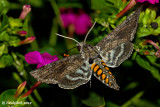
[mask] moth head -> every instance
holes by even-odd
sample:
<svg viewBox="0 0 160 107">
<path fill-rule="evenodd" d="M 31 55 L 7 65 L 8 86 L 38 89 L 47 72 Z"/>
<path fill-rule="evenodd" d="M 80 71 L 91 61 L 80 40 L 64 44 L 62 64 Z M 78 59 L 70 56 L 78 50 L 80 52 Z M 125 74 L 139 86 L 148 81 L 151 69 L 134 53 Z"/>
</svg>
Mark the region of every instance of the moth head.
<svg viewBox="0 0 160 107">
<path fill-rule="evenodd" d="M 79 43 L 77 43 L 77 47 L 78 51 L 80 51 L 85 50 L 83 49 L 86 44 L 87 43 L 81 42 Z"/>
<path fill-rule="evenodd" d="M 84 53 L 90 53 L 94 51 L 93 48 L 93 46 L 89 44 L 82 42 L 79 43 L 81 44 L 77 44 L 77 48 L 80 52 L 81 54 L 81 52 Z"/>
</svg>

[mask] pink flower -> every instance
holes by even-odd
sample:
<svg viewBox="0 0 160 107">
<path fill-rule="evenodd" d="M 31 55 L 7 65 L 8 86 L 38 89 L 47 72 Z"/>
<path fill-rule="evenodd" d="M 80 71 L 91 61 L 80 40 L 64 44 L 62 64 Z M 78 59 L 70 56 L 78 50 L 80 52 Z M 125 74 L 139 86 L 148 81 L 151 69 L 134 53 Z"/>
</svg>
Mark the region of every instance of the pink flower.
<svg viewBox="0 0 160 107">
<path fill-rule="evenodd" d="M 147 1 L 152 4 L 159 3 L 159 0 L 135 0 L 138 2 L 142 3 L 146 1 Z"/>
<path fill-rule="evenodd" d="M 89 15 L 82 11 L 80 13 L 76 14 L 72 11 L 71 10 L 71 9 L 69 9 L 70 11 L 69 12 L 65 12 L 64 9 L 63 10 L 64 12 L 62 13 L 61 14 L 61 19 L 63 27 L 66 28 L 70 26 L 71 25 L 73 25 L 75 33 L 77 33 L 79 35 L 85 35 L 87 33 L 88 29 L 88 28 L 92 26 L 91 19 Z"/>
<path fill-rule="evenodd" d="M 26 54 L 25 55 L 25 61 L 26 59 L 27 63 L 32 64 L 37 64 L 37 68 L 39 68 L 54 61 L 55 61 L 59 60 L 57 56 L 56 55 L 52 56 L 50 54 L 46 53 L 40 54 L 40 52 L 36 51 L 32 52 L 30 52 Z"/>
<path fill-rule="evenodd" d="M 26 4 L 26 5 L 23 6 L 23 11 L 21 13 L 19 17 L 21 19 L 25 19 L 25 18 L 27 15 L 31 10 L 31 6 Z"/>
<path fill-rule="evenodd" d="M 18 31 L 17 34 L 21 36 L 24 36 L 28 33 L 25 31 Z"/>
<path fill-rule="evenodd" d="M 85 13 L 84 13 L 79 16 L 77 16 L 77 20 L 75 24 L 75 32 L 80 35 L 85 35 L 87 33 L 88 29 L 88 28 L 92 26 L 92 23 L 90 22 L 91 18 Z"/>
<path fill-rule="evenodd" d="M 73 26 L 76 22 L 76 18 L 77 18 L 75 14 L 71 13 L 63 13 L 65 14 L 61 14 L 62 23 L 64 28 L 66 28 L 70 25 L 73 24 Z"/>
<path fill-rule="evenodd" d="M 23 44 L 27 44 L 32 42 L 37 38 L 35 36 L 31 36 L 29 37 L 28 37 L 25 39 L 19 42 L 18 44 L 23 45 Z"/>
<path fill-rule="evenodd" d="M 154 46 L 157 50 L 155 53 L 155 56 L 159 58 L 160 58 L 160 48 L 156 43 L 151 40 L 145 40 L 143 43 L 143 45 L 147 45 L 145 44 L 149 43 Z"/>
</svg>

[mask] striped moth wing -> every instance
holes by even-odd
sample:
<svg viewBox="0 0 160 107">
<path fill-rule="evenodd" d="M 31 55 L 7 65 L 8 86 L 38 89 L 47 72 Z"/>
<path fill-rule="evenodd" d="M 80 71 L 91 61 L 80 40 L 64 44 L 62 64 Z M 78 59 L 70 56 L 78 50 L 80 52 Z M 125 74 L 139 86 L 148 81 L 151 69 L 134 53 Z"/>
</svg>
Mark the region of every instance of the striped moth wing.
<svg viewBox="0 0 160 107">
<path fill-rule="evenodd" d="M 100 54 L 102 58 L 109 67 L 115 67 L 119 66 L 122 62 L 129 58 L 131 54 L 133 49 L 133 44 L 129 41 L 132 41 L 136 32 L 138 24 L 138 21 L 142 7 L 144 5 L 142 5 L 136 9 L 131 15 L 127 17 L 125 21 L 124 21 L 119 25 L 109 34 L 102 40 L 96 45 L 100 51 Z"/>
<path fill-rule="evenodd" d="M 57 61 L 51 63 L 44 66 L 40 68 L 30 72 L 31 75 L 39 81 L 44 83 L 51 84 L 58 84 L 60 88 L 68 89 L 72 89 L 77 87 L 88 82 L 90 80 L 92 72 L 91 71 L 89 65 L 89 61 L 86 60 L 81 57 L 81 54 L 77 54 L 75 55 L 69 56 Z"/>
</svg>

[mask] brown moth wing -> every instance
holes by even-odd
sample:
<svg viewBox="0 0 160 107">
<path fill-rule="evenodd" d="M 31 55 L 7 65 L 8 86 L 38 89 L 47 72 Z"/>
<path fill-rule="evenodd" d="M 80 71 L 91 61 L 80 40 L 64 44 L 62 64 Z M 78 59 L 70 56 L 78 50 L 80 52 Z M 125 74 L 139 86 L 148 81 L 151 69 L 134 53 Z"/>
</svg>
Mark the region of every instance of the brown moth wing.
<svg viewBox="0 0 160 107">
<path fill-rule="evenodd" d="M 58 84 L 60 88 L 69 89 L 73 89 L 83 84 L 86 84 L 90 79 L 92 74 L 92 70 L 91 72 L 88 61 L 84 61 L 86 62 L 78 69 L 74 72 L 70 73 L 66 75 L 65 76 L 65 77 L 60 80 L 59 84 Z"/>
<path fill-rule="evenodd" d="M 102 59 L 104 60 L 109 67 L 116 67 L 118 66 L 131 55 L 133 49 L 133 45 L 128 41 L 132 41 L 136 32 L 137 29 L 139 16 L 143 5 L 142 5 L 136 9 L 131 15 L 126 18 L 127 19 L 115 28 L 115 29 L 96 45 L 97 46 L 99 47 Z M 115 51 L 117 51 L 121 52 L 121 55 L 117 57 L 115 53 L 119 53 Z M 117 48 L 123 50 L 121 51 L 117 50 Z M 106 56 L 110 54 L 111 56 L 110 58 L 110 56 L 106 57 Z M 113 60 L 110 60 L 111 58 L 112 57 Z M 129 44 L 128 46 L 126 45 Z M 126 55 L 123 55 L 124 54 Z M 116 59 L 118 60 L 115 60 Z"/>
<path fill-rule="evenodd" d="M 83 84 L 87 82 L 89 80 L 92 73 L 90 72 L 89 63 L 85 63 L 89 61 L 86 61 L 81 57 L 81 54 L 77 54 L 77 55 L 68 56 L 68 57 L 62 59 L 51 63 L 44 66 L 40 68 L 30 72 L 31 75 L 39 81 L 42 82 L 49 84 L 59 84 L 60 82 L 60 86 L 65 89 L 65 85 L 68 85 L 68 87 L 66 87 L 67 89 L 71 88 L 70 89 L 74 87 L 65 83 L 65 81 L 62 81 L 67 77 L 65 76 L 70 76 L 72 80 L 72 78 L 76 75 L 72 75 L 75 74 L 81 77 L 80 79 L 75 82 L 74 79 L 68 84 L 73 84 L 71 83 L 74 82 L 74 86 L 78 87 L 78 86 Z M 81 69 L 83 69 L 83 71 L 80 72 Z M 85 68 L 86 70 L 85 72 L 84 70 Z M 86 68 L 83 67 L 85 66 Z M 84 71 L 85 73 L 82 72 Z"/>
<path fill-rule="evenodd" d="M 100 50 L 103 50 L 107 52 L 108 51 L 115 48 L 116 47 L 123 43 L 128 41 L 132 41 L 136 32 L 138 24 L 138 21 L 142 6 L 141 6 L 137 8 L 131 15 L 127 17 L 125 21 L 124 21 L 119 25 L 109 34 L 95 46 L 101 47 L 100 48 Z"/>
</svg>

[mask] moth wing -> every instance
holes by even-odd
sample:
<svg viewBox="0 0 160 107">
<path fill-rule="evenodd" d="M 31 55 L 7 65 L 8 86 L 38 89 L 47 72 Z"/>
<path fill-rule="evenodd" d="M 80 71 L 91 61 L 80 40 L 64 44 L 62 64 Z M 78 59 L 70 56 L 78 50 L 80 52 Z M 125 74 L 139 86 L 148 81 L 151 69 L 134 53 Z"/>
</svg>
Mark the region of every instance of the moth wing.
<svg viewBox="0 0 160 107">
<path fill-rule="evenodd" d="M 65 77 L 61 79 L 58 85 L 59 85 L 60 88 L 69 89 L 73 89 L 83 84 L 85 84 L 90 80 L 92 72 L 90 69 L 88 61 L 86 62 L 78 69 L 74 72 L 68 74 L 64 76 Z"/>
<path fill-rule="evenodd" d="M 106 51 L 106 52 L 113 49 L 118 46 L 122 44 L 123 43 L 130 41 L 132 41 L 136 32 L 137 29 L 139 16 L 142 8 L 142 5 L 136 9 L 131 15 L 127 17 L 125 21 L 124 21 L 119 25 L 109 34 L 96 45 L 97 46 L 101 49 L 100 50 Z"/>
<path fill-rule="evenodd" d="M 66 89 L 70 89 L 75 88 L 85 83 L 90 80 L 90 79 L 92 72 L 90 70 L 88 61 L 84 60 L 81 56 L 80 54 L 76 54 L 78 55 L 69 56 L 60 60 L 53 62 L 44 66 L 40 68 L 30 72 L 31 75 L 39 81 L 42 82 L 49 84 L 59 84 L 60 87 Z"/>
<path fill-rule="evenodd" d="M 102 54 L 100 54 L 102 58 L 103 61 L 104 59 L 104 61 L 107 65 L 109 67 L 116 67 L 120 65 L 120 64 L 131 56 L 133 49 L 133 44 L 130 42 L 125 42 L 127 43 L 123 43 L 120 45 L 111 50 L 110 50 L 107 52 L 106 52 L 102 50 L 102 52 L 101 52 Z"/>
<path fill-rule="evenodd" d="M 125 21 L 124 21 L 119 25 L 106 37 L 102 40 L 96 45 L 100 51 L 101 56 L 105 62 L 106 62 L 107 66 L 112 67 L 116 67 L 118 66 L 130 56 L 132 52 L 133 48 L 133 46 L 131 42 L 128 41 L 132 41 L 136 32 L 138 24 L 138 21 L 141 10 L 143 6 L 142 4 L 141 6 L 136 9 L 131 15 L 127 17 Z"/>
</svg>

